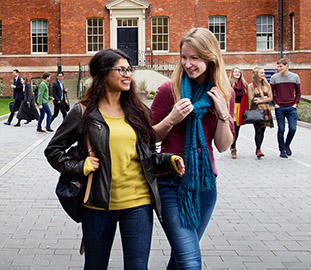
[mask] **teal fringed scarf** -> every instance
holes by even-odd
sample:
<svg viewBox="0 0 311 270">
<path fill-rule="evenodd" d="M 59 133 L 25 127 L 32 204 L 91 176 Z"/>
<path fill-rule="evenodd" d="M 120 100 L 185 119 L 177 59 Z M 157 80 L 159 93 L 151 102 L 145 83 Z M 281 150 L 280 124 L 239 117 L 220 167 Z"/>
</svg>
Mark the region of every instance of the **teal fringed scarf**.
<svg viewBox="0 0 311 270">
<path fill-rule="evenodd" d="M 200 191 L 209 190 L 216 186 L 216 179 L 214 174 L 210 154 L 206 142 L 201 120 L 204 115 L 213 104 L 211 97 L 206 93 L 212 88 L 212 84 L 209 82 L 205 82 L 197 90 L 192 89 L 188 75 L 185 73 L 182 78 L 181 83 L 181 98 L 189 98 L 193 104 L 194 108 L 190 115 L 187 116 L 186 121 L 186 134 L 184 150 L 184 160 L 186 168 L 185 174 L 183 176 L 178 190 L 179 204 L 179 214 L 181 221 L 183 227 L 190 228 L 197 228 L 200 224 Z M 200 154 L 199 156 L 198 149 L 200 147 Z"/>
</svg>

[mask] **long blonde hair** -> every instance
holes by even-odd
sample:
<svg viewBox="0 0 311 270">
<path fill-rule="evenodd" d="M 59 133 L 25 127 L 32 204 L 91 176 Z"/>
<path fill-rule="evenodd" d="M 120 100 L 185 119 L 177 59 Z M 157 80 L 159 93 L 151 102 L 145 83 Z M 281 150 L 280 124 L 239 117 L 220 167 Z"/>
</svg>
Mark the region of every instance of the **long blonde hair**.
<svg viewBox="0 0 311 270">
<path fill-rule="evenodd" d="M 229 101 L 231 94 L 231 88 L 225 69 L 223 60 L 220 49 L 219 43 L 215 36 L 212 32 L 205 28 L 193 28 L 188 31 L 180 41 L 180 56 L 183 44 L 186 43 L 193 49 L 197 52 L 200 58 L 207 62 L 208 66 L 207 70 L 208 76 L 212 83 L 218 87 L 223 94 L 227 101 Z M 181 97 L 181 79 L 184 73 L 185 72 L 181 63 L 181 57 L 173 73 L 171 78 L 173 83 L 173 88 L 174 96 L 176 103 Z"/>
<path fill-rule="evenodd" d="M 235 69 L 236 71 L 236 69 L 240 72 L 240 76 L 238 80 L 242 80 L 241 81 L 244 87 L 245 91 L 245 93 L 247 93 L 248 87 L 248 85 L 246 81 L 240 68 L 238 67 L 233 67 L 230 73 L 229 78 L 229 79 L 232 89 L 237 81 L 237 80 L 233 75 Z"/>
<path fill-rule="evenodd" d="M 253 83 L 255 83 L 259 91 L 261 90 L 262 92 L 266 94 L 270 94 L 271 90 L 271 88 L 266 78 L 261 79 L 259 76 L 259 72 L 261 69 L 265 69 L 262 67 L 255 67 L 253 70 Z"/>
</svg>

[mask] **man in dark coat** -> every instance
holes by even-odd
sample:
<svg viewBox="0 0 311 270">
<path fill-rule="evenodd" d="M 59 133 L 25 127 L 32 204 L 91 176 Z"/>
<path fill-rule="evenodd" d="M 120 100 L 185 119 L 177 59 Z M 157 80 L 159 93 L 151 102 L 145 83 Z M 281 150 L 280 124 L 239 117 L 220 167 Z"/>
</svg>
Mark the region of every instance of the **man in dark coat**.
<svg viewBox="0 0 311 270">
<path fill-rule="evenodd" d="M 64 73 L 62 72 L 58 72 L 57 74 L 57 78 L 53 84 L 52 90 L 52 94 L 54 99 L 53 101 L 54 105 L 54 112 L 52 117 L 51 122 L 58 116 L 59 112 L 60 110 L 61 112 L 64 120 L 67 114 L 65 107 L 65 94 L 67 93 L 67 89 L 64 86 L 63 80 L 64 76 Z"/>
<path fill-rule="evenodd" d="M 20 79 L 19 72 L 17 69 L 14 69 L 12 73 L 13 77 L 14 75 L 13 83 L 11 86 L 12 89 L 13 87 L 13 95 L 14 101 L 9 118 L 8 118 L 7 122 L 3 122 L 5 123 L 3 124 L 10 125 L 14 116 L 14 113 L 19 110 L 22 100 L 23 102 L 24 97 L 23 90 L 23 86 Z"/>
</svg>

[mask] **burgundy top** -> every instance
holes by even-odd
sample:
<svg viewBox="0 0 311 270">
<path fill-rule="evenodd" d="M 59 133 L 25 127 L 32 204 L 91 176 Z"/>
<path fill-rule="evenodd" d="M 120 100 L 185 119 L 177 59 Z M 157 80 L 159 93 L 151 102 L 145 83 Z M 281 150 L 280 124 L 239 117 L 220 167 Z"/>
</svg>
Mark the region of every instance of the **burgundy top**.
<svg viewBox="0 0 311 270">
<path fill-rule="evenodd" d="M 162 121 L 170 112 L 175 104 L 172 89 L 172 85 L 170 81 L 168 81 L 158 88 L 154 100 L 152 104 L 151 109 L 152 124 L 155 125 Z M 161 147 L 161 153 L 173 153 L 179 155 L 183 157 L 184 153 L 184 146 L 186 131 L 186 120 L 184 119 L 183 121 L 173 127 L 162 142 Z M 201 120 L 204 131 L 207 144 L 210 154 L 213 167 L 214 173 L 217 177 L 217 172 L 213 153 L 212 142 L 216 130 L 217 122 L 217 116 L 212 107 L 211 107 Z M 230 114 L 233 119 L 234 108 L 234 104 L 235 98 L 234 91 L 232 88 L 232 96 L 230 102 Z M 234 125 L 233 121 L 230 121 L 230 128 L 233 135 L 234 133 Z"/>
</svg>

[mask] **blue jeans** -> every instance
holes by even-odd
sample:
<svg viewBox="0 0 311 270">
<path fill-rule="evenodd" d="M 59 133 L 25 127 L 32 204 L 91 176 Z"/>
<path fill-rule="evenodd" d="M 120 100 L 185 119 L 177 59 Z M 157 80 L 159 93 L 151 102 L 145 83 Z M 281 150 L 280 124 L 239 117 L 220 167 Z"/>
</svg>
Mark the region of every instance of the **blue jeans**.
<svg viewBox="0 0 311 270">
<path fill-rule="evenodd" d="M 296 130 L 297 120 L 298 118 L 297 109 L 291 106 L 289 107 L 285 107 L 275 108 L 275 113 L 278 126 L 278 134 L 277 132 L 278 138 L 278 142 L 280 152 L 285 150 L 285 145 L 289 146 L 295 134 Z M 288 128 L 289 128 L 285 143 L 284 144 L 285 123 L 285 118 L 287 118 L 288 124 Z"/>
<path fill-rule="evenodd" d="M 113 210 L 107 211 L 103 210 L 83 209 L 82 222 L 83 239 L 85 248 L 85 270 L 100 270 L 107 269 L 111 250 L 115 234 L 117 224 L 119 221 L 119 227 L 121 236 L 123 251 L 124 269 L 133 270 L 144 270 L 148 269 L 148 262 L 150 250 L 153 222 L 153 214 L 151 205 L 146 205 L 144 206 L 137 207 L 121 210 Z"/>
<path fill-rule="evenodd" d="M 180 181 L 180 177 L 176 176 L 166 176 L 158 179 L 158 183 L 162 206 L 162 214 L 163 222 L 161 223 L 169 242 L 171 246 L 171 257 L 167 267 L 168 270 L 174 269 L 201 270 L 201 256 L 199 242 L 204 232 L 212 214 L 217 198 L 217 193 L 216 189 L 207 191 L 201 192 L 200 196 L 201 216 L 201 223 L 198 229 L 189 229 L 182 227 L 179 216 L 178 209 L 178 188 Z"/>
<path fill-rule="evenodd" d="M 42 129 L 42 126 L 41 125 L 44 118 L 44 115 L 47 114 L 46 127 L 47 128 L 51 128 L 50 126 L 51 122 L 52 114 L 49 107 L 47 103 L 43 103 L 45 104 L 42 104 L 42 109 L 40 109 L 40 115 L 38 120 L 37 129 Z"/>
</svg>

